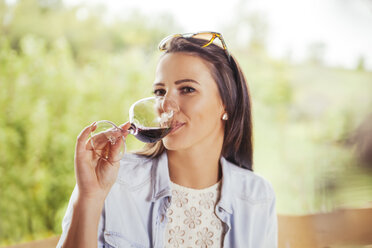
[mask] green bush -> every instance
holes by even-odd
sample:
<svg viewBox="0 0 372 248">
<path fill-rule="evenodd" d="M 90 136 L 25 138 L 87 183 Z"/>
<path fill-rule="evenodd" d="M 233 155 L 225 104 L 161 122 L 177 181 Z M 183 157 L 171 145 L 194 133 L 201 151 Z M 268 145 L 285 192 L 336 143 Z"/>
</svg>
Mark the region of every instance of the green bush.
<svg viewBox="0 0 372 248">
<path fill-rule="evenodd" d="M 66 8 L 58 1 L 18 0 L 11 6 L 0 0 L 0 57 L 0 245 L 41 238 L 60 233 L 62 220 L 68 200 L 75 183 L 73 163 L 75 140 L 82 128 L 97 120 L 107 119 L 119 124 L 128 120 L 128 107 L 136 100 L 150 95 L 155 68 L 159 54 L 156 50 L 157 43 L 164 35 L 182 30 L 169 17 L 153 18 L 136 13 L 126 19 L 105 23 L 100 12 L 93 8 L 86 19 L 80 20 L 77 14 L 84 6 Z M 328 68 L 318 64 L 302 64 L 294 65 L 284 61 L 276 61 L 268 57 L 263 46 L 249 45 L 233 49 L 247 77 L 253 101 L 253 108 L 255 143 L 255 170 L 271 181 L 277 194 L 277 213 L 300 214 L 331 210 L 341 206 L 363 207 L 369 200 L 372 190 L 371 175 L 359 169 L 352 145 L 346 141 L 372 108 L 372 72 L 360 70 L 356 71 L 339 68 Z M 142 146 L 132 136 L 128 136 L 128 149 L 132 150 Z"/>
</svg>

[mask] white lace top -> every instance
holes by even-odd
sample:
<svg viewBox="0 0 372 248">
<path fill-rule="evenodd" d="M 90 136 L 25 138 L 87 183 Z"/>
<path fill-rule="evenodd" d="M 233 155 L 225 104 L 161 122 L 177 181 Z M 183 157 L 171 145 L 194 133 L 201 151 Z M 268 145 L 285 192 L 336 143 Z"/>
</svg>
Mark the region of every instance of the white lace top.
<svg viewBox="0 0 372 248">
<path fill-rule="evenodd" d="M 165 248 L 174 247 L 221 247 L 223 229 L 221 220 L 216 217 L 215 210 L 215 206 L 220 196 L 220 182 L 210 187 L 200 190 L 188 188 L 175 184 L 171 182 L 172 192 L 172 200 L 167 212 L 168 222 L 165 235 Z"/>
</svg>

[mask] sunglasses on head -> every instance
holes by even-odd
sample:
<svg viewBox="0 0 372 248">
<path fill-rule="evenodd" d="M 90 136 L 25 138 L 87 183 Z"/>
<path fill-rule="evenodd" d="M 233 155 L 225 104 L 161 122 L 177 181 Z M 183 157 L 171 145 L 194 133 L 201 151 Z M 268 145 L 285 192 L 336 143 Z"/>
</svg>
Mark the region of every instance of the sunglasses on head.
<svg viewBox="0 0 372 248">
<path fill-rule="evenodd" d="M 230 63 L 231 63 L 231 56 L 228 50 L 225 42 L 221 33 L 215 32 L 206 31 L 204 32 L 177 34 L 169 35 L 160 42 L 158 47 L 160 51 L 164 51 L 168 50 L 169 45 L 172 39 L 176 37 L 189 38 L 193 38 L 205 40 L 207 42 L 201 47 L 206 47 L 212 44 L 218 45 L 219 46 L 224 49 Z"/>
</svg>

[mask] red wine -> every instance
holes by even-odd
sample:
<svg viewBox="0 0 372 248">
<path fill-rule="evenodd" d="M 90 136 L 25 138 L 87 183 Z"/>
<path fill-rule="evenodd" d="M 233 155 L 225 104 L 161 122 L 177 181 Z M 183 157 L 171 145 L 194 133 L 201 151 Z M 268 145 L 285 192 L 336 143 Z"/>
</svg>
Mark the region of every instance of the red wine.
<svg viewBox="0 0 372 248">
<path fill-rule="evenodd" d="M 158 141 L 167 135 L 171 130 L 171 128 L 137 128 L 137 134 L 135 134 L 136 138 L 141 141 L 147 143 L 153 143 Z"/>
</svg>

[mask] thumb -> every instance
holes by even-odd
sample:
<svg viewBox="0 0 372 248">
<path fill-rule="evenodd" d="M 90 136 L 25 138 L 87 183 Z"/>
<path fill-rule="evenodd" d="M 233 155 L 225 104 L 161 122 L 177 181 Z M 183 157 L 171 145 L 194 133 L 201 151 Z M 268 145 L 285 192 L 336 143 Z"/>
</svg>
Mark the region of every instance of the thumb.
<svg viewBox="0 0 372 248">
<path fill-rule="evenodd" d="M 76 146 L 76 151 L 80 152 L 85 150 L 86 141 L 89 137 L 90 133 L 95 130 L 97 126 L 96 127 L 96 122 L 95 122 L 91 124 L 91 125 L 84 128 L 79 135 L 77 139 Z"/>
<path fill-rule="evenodd" d="M 122 131 L 125 138 L 129 133 L 129 130 L 131 126 L 131 123 L 129 122 L 127 122 L 119 126 L 119 127 Z"/>
</svg>

